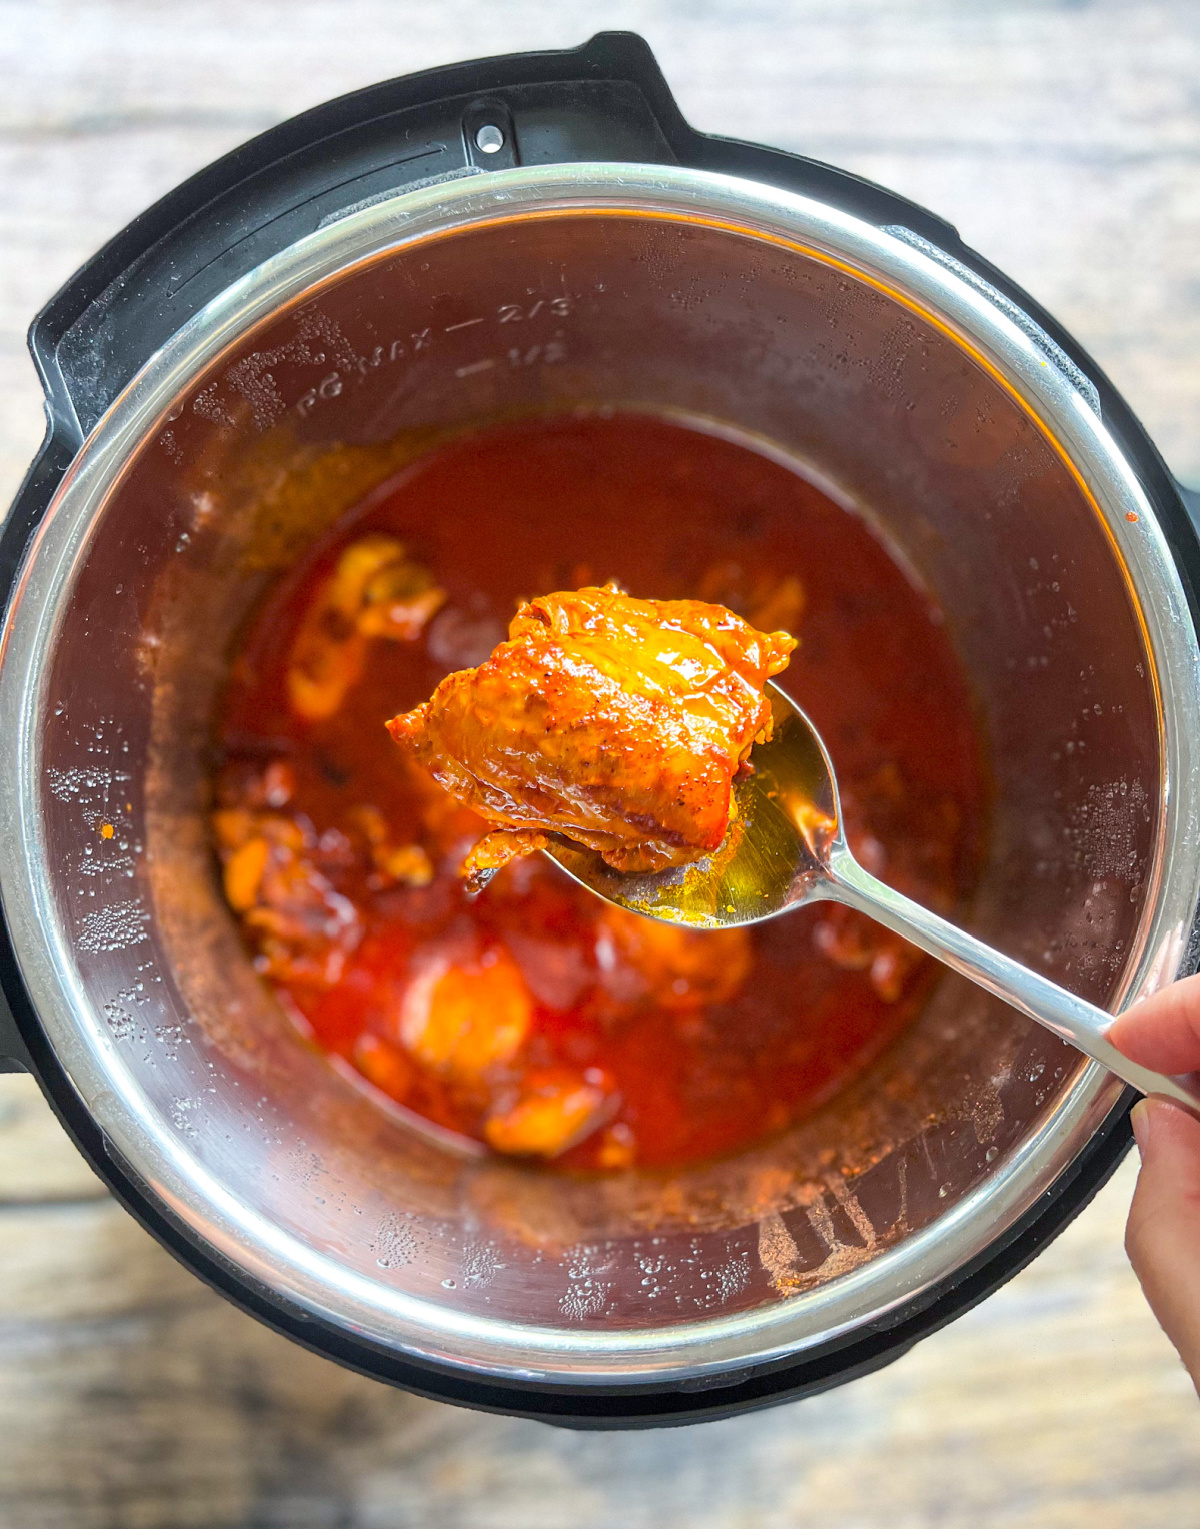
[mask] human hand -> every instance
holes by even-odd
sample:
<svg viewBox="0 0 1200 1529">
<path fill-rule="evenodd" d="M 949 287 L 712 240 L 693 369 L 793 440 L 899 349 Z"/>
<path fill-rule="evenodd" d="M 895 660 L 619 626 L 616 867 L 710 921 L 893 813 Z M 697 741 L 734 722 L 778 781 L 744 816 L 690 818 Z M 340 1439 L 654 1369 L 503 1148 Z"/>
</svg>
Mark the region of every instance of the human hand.
<svg viewBox="0 0 1200 1529">
<path fill-rule="evenodd" d="M 1132 1121 L 1142 1163 L 1127 1225 L 1126 1250 L 1149 1304 L 1200 1390 L 1200 1121 L 1165 1101 L 1144 1099 L 1133 1109 Z M 1183 980 L 1151 996 L 1120 1016 L 1108 1032 L 1108 1039 L 1133 1062 L 1170 1075 L 1200 1070 L 1200 979 L 1198 975 Z"/>
</svg>

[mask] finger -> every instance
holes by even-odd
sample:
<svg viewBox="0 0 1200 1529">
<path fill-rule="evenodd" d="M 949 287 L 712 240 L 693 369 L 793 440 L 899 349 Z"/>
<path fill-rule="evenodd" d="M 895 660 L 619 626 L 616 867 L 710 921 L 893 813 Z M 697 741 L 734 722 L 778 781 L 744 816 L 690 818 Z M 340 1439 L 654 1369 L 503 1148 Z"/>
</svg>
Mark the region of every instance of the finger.
<svg viewBox="0 0 1200 1529">
<path fill-rule="evenodd" d="M 1151 1308 L 1200 1389 L 1200 1122 L 1164 1101 L 1144 1100 L 1133 1111 L 1134 1127 L 1143 1163 L 1128 1220 L 1125 1247 Z"/>
<path fill-rule="evenodd" d="M 1166 1074 L 1178 1074 L 1200 1069 L 1200 974 L 1181 980 L 1140 1002 L 1120 1016 L 1108 1030 L 1107 1037 L 1117 1049 L 1138 1064 Z"/>
</svg>

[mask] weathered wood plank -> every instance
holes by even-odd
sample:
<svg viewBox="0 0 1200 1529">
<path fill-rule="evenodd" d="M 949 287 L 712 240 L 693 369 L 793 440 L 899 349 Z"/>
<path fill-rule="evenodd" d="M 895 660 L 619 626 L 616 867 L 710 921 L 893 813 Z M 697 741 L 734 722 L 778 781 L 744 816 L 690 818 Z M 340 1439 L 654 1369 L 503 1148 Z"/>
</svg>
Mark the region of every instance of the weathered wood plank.
<svg viewBox="0 0 1200 1529">
<path fill-rule="evenodd" d="M 884 1372 L 822 1398 L 728 1423 L 658 1434 L 580 1437 L 533 1424 L 477 1416 L 409 1398 L 335 1369 L 240 1316 L 183 1272 L 109 1201 L 78 1207 L 12 1207 L 0 1211 L 0 1522 L 28 1529 L 127 1529 L 134 1525 L 213 1529 L 218 1525 L 369 1526 L 446 1524 L 462 1529 L 573 1525 L 575 1529 L 745 1529 L 810 1529 L 890 1523 L 900 1529 L 1125 1528 L 1200 1523 L 1200 1435 L 1191 1385 L 1151 1319 L 1120 1252 L 1120 1230 L 1132 1172 L 1126 1171 L 1042 1260 L 991 1301 Z"/>
<path fill-rule="evenodd" d="M 104 1197 L 106 1189 L 71 1146 L 31 1078 L 22 1074 L 0 1074 L 0 1205 L 13 1203 L 79 1200 Z"/>
</svg>

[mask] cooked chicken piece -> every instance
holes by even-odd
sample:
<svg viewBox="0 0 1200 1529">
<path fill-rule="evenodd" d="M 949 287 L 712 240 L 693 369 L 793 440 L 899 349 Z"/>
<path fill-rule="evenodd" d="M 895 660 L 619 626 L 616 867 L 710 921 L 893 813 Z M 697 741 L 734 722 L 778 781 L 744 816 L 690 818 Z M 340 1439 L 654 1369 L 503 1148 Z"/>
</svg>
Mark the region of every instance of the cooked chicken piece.
<svg viewBox="0 0 1200 1529">
<path fill-rule="evenodd" d="M 361 937 L 361 922 L 356 906 L 338 892 L 314 862 L 317 847 L 310 823 L 281 813 L 257 811 L 242 807 L 225 807 L 213 812 L 212 821 L 222 864 L 222 880 L 227 901 L 252 933 L 259 950 L 258 967 L 282 980 L 327 987 L 339 979 L 346 957 Z M 269 768 L 264 782 L 255 782 L 244 794 L 249 801 L 269 800 L 272 776 Z"/>
<path fill-rule="evenodd" d="M 243 914 L 245 927 L 252 932 L 260 952 L 256 966 L 280 980 L 329 988 L 341 978 L 347 957 L 361 939 L 362 923 L 356 906 L 336 890 L 305 856 L 297 855 L 283 843 L 273 844 L 257 893 L 257 902 Z"/>
<path fill-rule="evenodd" d="M 546 847 L 548 842 L 544 834 L 535 830 L 517 829 L 503 829 L 486 834 L 472 847 L 462 865 L 461 875 L 471 889 L 483 888 L 498 870 L 511 861 L 537 852 Z"/>
<path fill-rule="evenodd" d="M 731 1001 L 739 991 L 753 964 L 753 945 L 748 928 L 700 931 L 643 917 L 614 905 L 605 906 L 597 925 L 595 952 L 602 987 L 618 1003 L 650 1002 L 666 1010 L 678 1010 Z"/>
<path fill-rule="evenodd" d="M 617 1099 L 602 1083 L 565 1068 L 530 1069 L 522 1079 L 516 1100 L 493 1112 L 484 1123 L 484 1136 L 494 1150 L 508 1154 L 553 1158 L 591 1133 L 610 1113 Z"/>
<path fill-rule="evenodd" d="M 444 1076 L 463 1083 L 481 1080 L 492 1067 L 511 1062 L 525 1041 L 533 1018 L 533 1004 L 519 967 L 501 946 L 481 952 L 468 952 L 455 962 L 439 951 L 411 981 L 403 997 L 399 1019 L 400 1039 L 414 1059 Z"/>
<path fill-rule="evenodd" d="M 387 882 L 399 882 L 407 886 L 420 888 L 430 886 L 434 877 L 434 866 L 427 851 L 419 843 L 397 844 L 391 841 L 385 817 L 379 809 L 369 804 L 358 804 L 347 816 L 365 840 L 378 877 Z"/>
<path fill-rule="evenodd" d="M 353 1049 L 353 1062 L 360 1072 L 372 1083 L 395 1099 L 402 1100 L 417 1075 L 415 1064 L 403 1050 L 371 1032 L 363 1032 L 358 1036 Z"/>
<path fill-rule="evenodd" d="M 366 584 L 356 623 L 359 631 L 366 637 L 381 637 L 400 642 L 413 641 L 420 636 L 429 620 L 444 604 L 446 596 L 427 569 L 407 557 L 401 544 L 397 543 L 397 556 L 382 565 Z"/>
<path fill-rule="evenodd" d="M 382 533 L 365 536 L 347 546 L 305 613 L 293 643 L 287 675 L 289 699 L 294 713 L 311 721 L 323 721 L 338 712 L 346 693 L 362 676 L 368 640 L 379 637 L 405 642 L 415 639 L 446 598 L 426 568 L 408 558 L 403 543 Z"/>
<path fill-rule="evenodd" d="M 628 1168 L 635 1163 L 637 1155 L 637 1142 L 635 1134 L 629 1125 L 623 1122 L 617 1122 L 605 1131 L 598 1148 L 596 1161 L 598 1167 L 611 1170 Z"/>
<path fill-rule="evenodd" d="M 922 954 L 898 935 L 884 929 L 864 914 L 837 904 L 829 904 L 813 931 L 814 943 L 818 951 L 834 965 L 844 970 L 866 971 L 873 989 L 886 1003 L 896 1003 L 904 996 L 910 978 L 923 962 Z"/>
<path fill-rule="evenodd" d="M 227 901 L 236 912 L 245 912 L 255 906 L 269 857 L 270 846 L 265 837 L 253 837 L 233 851 L 223 867 L 223 887 Z"/>
<path fill-rule="evenodd" d="M 487 826 L 475 812 L 444 788 L 412 758 L 400 758 L 406 779 L 404 785 L 417 811 L 421 826 L 422 840 L 435 860 L 456 850 L 461 857 L 463 848 L 477 841 Z"/>
<path fill-rule="evenodd" d="M 609 585 L 547 595 L 521 606 L 509 627 L 509 636 L 481 666 L 449 675 L 426 704 L 387 723 L 390 732 L 443 786 L 506 834 L 514 829 L 522 838 L 506 843 L 489 834 L 470 869 L 476 870 L 538 847 L 539 830 L 558 831 L 598 851 L 618 871 L 658 870 L 704 858 L 723 842 L 734 810 L 732 781 L 754 742 L 770 736 L 771 711 L 762 686 L 785 667 L 796 640 L 783 632 L 763 634 L 723 607 L 691 601 L 635 600 Z"/>
</svg>

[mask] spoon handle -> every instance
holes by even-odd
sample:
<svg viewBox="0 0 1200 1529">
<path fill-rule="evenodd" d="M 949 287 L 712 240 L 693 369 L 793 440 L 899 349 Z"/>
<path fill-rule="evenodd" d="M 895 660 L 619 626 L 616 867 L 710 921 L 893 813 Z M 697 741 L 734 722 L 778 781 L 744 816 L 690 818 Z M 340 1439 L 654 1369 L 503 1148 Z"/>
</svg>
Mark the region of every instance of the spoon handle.
<svg viewBox="0 0 1200 1529">
<path fill-rule="evenodd" d="M 1134 1064 L 1105 1039 L 1105 1034 L 1115 1017 L 1001 953 L 878 880 L 862 868 L 843 845 L 835 848 L 828 865 L 831 880 L 830 893 L 838 900 L 865 913 L 1050 1030 L 1144 1094 L 1169 1100 L 1200 1118 L 1200 1073 L 1169 1077 Z"/>
</svg>

